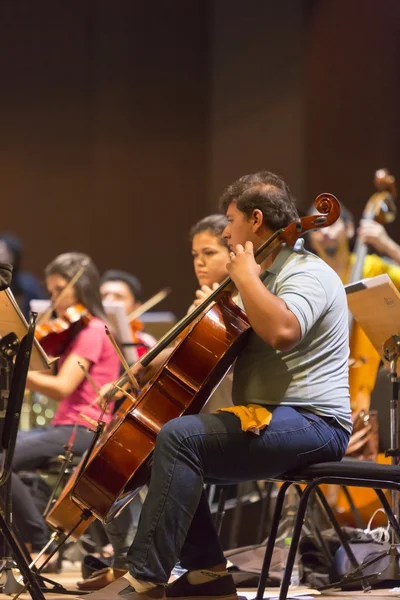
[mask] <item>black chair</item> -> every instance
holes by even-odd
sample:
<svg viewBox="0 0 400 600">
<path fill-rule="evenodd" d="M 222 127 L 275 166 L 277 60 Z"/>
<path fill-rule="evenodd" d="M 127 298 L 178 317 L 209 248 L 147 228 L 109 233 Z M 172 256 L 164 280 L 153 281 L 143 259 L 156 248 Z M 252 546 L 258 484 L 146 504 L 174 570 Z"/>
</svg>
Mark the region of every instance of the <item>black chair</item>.
<svg viewBox="0 0 400 600">
<path fill-rule="evenodd" d="M 275 480 L 283 483 L 278 494 L 269 537 L 266 548 L 256 599 L 261 600 L 264 594 L 274 547 L 286 492 L 291 485 L 305 484 L 305 488 L 301 496 L 295 522 L 286 566 L 280 588 L 279 600 L 286 600 L 292 572 L 308 502 L 312 494 L 316 494 L 321 502 L 338 536 L 354 570 L 351 574 L 354 580 L 361 581 L 364 590 L 369 589 L 369 582 L 371 575 L 365 576 L 353 553 L 346 537 L 340 527 L 331 508 L 319 487 L 322 484 L 330 484 L 371 488 L 375 490 L 398 540 L 400 541 L 400 528 L 393 514 L 389 504 L 382 489 L 400 491 L 400 467 L 389 465 L 380 465 L 367 461 L 343 460 L 338 462 L 320 463 L 286 473 Z"/>
</svg>

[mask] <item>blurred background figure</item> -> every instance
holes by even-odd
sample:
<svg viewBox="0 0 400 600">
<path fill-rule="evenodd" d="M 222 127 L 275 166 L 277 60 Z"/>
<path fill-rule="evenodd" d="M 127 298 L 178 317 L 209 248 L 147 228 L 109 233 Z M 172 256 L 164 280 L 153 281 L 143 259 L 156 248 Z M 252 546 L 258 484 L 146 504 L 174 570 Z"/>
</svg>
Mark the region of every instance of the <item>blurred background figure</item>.
<svg viewBox="0 0 400 600">
<path fill-rule="evenodd" d="M 9 263 L 13 265 L 13 273 L 12 282 L 10 287 L 25 317 L 28 318 L 29 314 L 29 304 L 31 299 L 43 299 L 47 297 L 38 279 L 32 273 L 21 270 L 23 252 L 22 243 L 20 239 L 14 235 L 9 233 L 0 233 L 0 262 Z"/>
</svg>

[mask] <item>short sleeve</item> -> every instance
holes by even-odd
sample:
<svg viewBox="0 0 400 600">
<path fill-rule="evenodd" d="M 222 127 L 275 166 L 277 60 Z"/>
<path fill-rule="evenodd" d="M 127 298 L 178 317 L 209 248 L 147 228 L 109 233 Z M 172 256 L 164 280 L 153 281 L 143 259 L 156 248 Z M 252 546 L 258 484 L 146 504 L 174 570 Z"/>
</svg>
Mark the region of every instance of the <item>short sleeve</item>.
<svg viewBox="0 0 400 600">
<path fill-rule="evenodd" d="M 102 355 L 104 343 L 106 335 L 104 328 L 104 326 L 97 327 L 91 327 L 90 324 L 88 326 L 81 330 L 75 339 L 71 347 L 70 354 L 76 354 L 95 364 L 99 360 Z"/>
<path fill-rule="evenodd" d="M 305 272 L 298 272 L 290 275 L 281 281 L 277 282 L 276 295 L 284 301 L 288 308 L 296 317 L 299 322 L 301 330 L 301 338 L 303 339 L 307 334 L 326 309 L 328 304 L 327 295 L 324 287 L 319 280 L 314 274 Z"/>
</svg>

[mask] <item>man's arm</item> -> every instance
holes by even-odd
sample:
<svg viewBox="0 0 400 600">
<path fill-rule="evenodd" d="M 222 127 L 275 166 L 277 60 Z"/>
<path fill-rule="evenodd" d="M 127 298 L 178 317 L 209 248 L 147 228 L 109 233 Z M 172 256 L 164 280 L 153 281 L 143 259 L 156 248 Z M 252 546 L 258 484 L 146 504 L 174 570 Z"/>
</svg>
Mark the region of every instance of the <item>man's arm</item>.
<svg viewBox="0 0 400 600">
<path fill-rule="evenodd" d="M 253 329 L 264 341 L 275 349 L 281 351 L 289 351 L 301 340 L 301 330 L 299 322 L 295 315 L 288 308 L 284 301 L 267 290 L 259 278 L 260 268 L 254 258 L 252 242 L 246 242 L 245 247 L 238 245 L 236 249 L 236 255 L 231 253 L 231 263 L 227 266 L 231 276 L 240 294 L 249 321 Z"/>
</svg>

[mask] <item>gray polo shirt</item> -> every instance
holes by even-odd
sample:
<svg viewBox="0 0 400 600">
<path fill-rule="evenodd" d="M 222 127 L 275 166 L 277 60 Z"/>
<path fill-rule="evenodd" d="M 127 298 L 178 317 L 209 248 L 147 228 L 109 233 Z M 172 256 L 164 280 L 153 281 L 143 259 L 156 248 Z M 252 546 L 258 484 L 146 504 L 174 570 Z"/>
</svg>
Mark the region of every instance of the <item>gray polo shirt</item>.
<svg viewBox="0 0 400 600">
<path fill-rule="evenodd" d="M 295 250 L 288 247 L 282 249 L 271 266 L 262 278 L 266 288 L 284 301 L 289 309 L 298 319 L 301 330 L 301 339 L 292 350 L 285 352 L 275 350 L 263 341 L 253 330 L 250 334 L 249 341 L 235 362 L 233 381 L 233 403 L 237 405 L 253 403 L 271 405 L 287 405 L 307 409 L 321 416 L 333 416 L 348 432 L 352 430 L 349 394 L 348 367 L 349 344 L 348 337 L 348 311 L 345 291 L 339 277 L 323 260 L 304 250 L 301 243 Z M 238 304 L 243 307 L 240 298 Z"/>
</svg>

